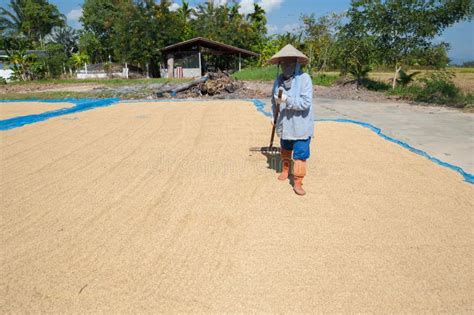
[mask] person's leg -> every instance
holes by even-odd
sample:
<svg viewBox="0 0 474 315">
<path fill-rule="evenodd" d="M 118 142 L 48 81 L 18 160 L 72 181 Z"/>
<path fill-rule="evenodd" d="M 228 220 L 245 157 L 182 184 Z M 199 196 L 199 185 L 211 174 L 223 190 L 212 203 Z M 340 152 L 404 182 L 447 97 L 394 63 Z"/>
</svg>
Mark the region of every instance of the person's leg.
<svg viewBox="0 0 474 315">
<path fill-rule="evenodd" d="M 293 146 L 293 142 L 294 141 L 281 139 L 280 141 L 281 147 L 281 152 L 280 156 L 281 156 L 282 171 L 278 178 L 278 180 L 282 181 L 287 179 L 289 175 Z"/>
<path fill-rule="evenodd" d="M 305 195 L 306 193 L 302 187 L 303 183 L 302 184 L 303 179 L 306 174 L 306 161 L 310 156 L 310 142 L 311 138 L 304 140 L 296 140 L 293 147 L 294 153 L 293 151 L 294 165 L 293 172 L 294 186 L 293 188 L 296 194 L 301 195 Z"/>
</svg>

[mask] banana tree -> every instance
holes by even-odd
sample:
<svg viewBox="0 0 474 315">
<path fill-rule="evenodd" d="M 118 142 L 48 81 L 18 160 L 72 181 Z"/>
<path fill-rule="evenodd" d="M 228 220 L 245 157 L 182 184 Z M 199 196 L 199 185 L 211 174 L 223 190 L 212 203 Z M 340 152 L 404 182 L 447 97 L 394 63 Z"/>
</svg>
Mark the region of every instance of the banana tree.
<svg viewBox="0 0 474 315">
<path fill-rule="evenodd" d="M 25 81 L 28 79 L 28 70 L 32 63 L 31 57 L 27 55 L 26 49 L 21 49 L 13 51 L 7 50 L 8 62 L 12 65 L 13 75 L 14 80 Z"/>
</svg>

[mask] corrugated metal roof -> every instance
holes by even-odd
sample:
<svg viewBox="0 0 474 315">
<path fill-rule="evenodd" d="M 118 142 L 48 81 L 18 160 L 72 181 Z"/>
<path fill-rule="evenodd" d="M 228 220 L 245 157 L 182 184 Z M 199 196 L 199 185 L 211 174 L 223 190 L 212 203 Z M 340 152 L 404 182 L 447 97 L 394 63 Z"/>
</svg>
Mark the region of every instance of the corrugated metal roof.
<svg viewBox="0 0 474 315">
<path fill-rule="evenodd" d="M 46 51 L 42 50 L 27 50 L 26 53 L 28 55 L 34 54 L 39 55 L 46 55 Z M 6 58 L 7 57 L 8 57 L 6 50 L 0 50 L 0 57 Z"/>
<path fill-rule="evenodd" d="M 237 54 L 238 53 L 245 57 L 256 57 L 260 55 L 251 51 L 240 48 L 230 45 L 225 44 L 205 38 L 201 37 L 197 37 L 192 39 L 171 45 L 160 49 L 163 52 L 168 52 L 184 48 L 195 45 L 200 45 L 200 46 L 216 50 L 223 52 L 233 53 Z"/>
</svg>

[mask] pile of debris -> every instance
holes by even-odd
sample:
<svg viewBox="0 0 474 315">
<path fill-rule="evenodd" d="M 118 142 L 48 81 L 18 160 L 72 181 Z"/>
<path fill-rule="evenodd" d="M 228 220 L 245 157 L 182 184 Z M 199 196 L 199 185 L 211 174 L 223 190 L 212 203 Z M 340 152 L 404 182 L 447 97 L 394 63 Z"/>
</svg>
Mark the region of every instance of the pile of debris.
<svg viewBox="0 0 474 315">
<path fill-rule="evenodd" d="M 230 77 L 227 73 L 223 72 L 219 72 L 217 73 L 209 73 L 209 79 L 206 81 L 198 84 L 195 88 L 195 92 L 201 95 L 209 95 L 211 96 L 225 92 L 229 93 L 233 93 L 242 87 L 242 82 L 236 80 Z"/>
<path fill-rule="evenodd" d="M 234 79 L 226 72 L 214 72 L 212 73 L 208 73 L 204 76 L 200 78 L 190 82 L 178 84 L 167 84 L 158 89 L 156 93 L 157 97 L 167 97 L 165 96 L 177 97 L 179 92 L 179 97 L 187 97 L 206 96 L 204 95 L 213 96 L 223 94 L 232 94 L 243 87 L 243 82 Z"/>
</svg>

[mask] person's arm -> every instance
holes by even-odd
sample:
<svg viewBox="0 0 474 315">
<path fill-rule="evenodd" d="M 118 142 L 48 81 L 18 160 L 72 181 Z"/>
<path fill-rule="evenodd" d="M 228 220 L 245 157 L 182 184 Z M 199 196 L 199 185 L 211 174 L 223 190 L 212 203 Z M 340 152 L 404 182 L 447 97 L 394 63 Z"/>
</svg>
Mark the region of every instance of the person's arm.
<svg viewBox="0 0 474 315">
<path fill-rule="evenodd" d="M 301 85 L 300 87 L 301 91 L 299 95 L 295 97 L 287 96 L 286 103 L 286 109 L 296 111 L 304 111 L 309 109 L 312 105 L 312 97 L 313 91 L 312 82 L 310 76 L 304 73 L 301 78 Z"/>
</svg>

